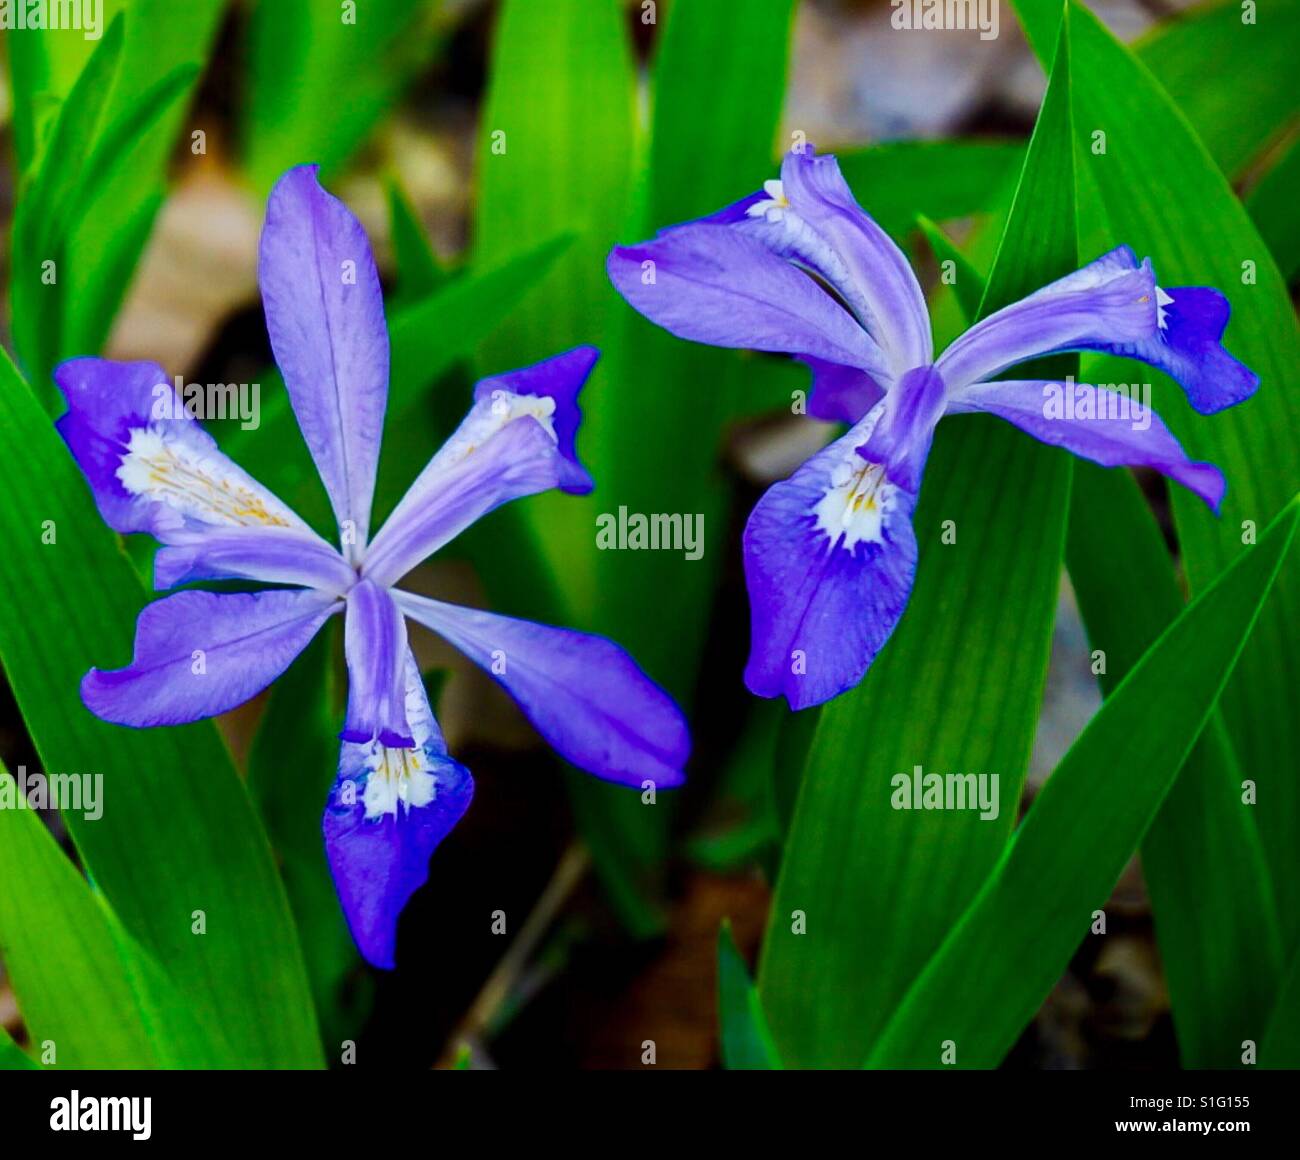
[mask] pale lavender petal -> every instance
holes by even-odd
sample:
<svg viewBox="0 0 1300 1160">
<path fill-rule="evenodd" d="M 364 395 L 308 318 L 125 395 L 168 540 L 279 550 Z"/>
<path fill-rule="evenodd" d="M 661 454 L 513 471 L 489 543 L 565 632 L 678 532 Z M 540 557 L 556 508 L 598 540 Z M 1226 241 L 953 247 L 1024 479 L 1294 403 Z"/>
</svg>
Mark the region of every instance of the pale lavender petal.
<svg viewBox="0 0 1300 1160">
<path fill-rule="evenodd" d="M 391 970 L 396 964 L 397 927 L 400 913 L 413 893 L 427 880 L 431 853 L 467 811 L 474 791 L 470 772 L 449 756 L 427 700 L 414 659 L 407 649 L 404 670 L 406 715 L 414 738 L 411 748 L 391 749 L 378 742 L 364 743 L 342 742 L 338 776 L 327 803 L 322 824 L 328 860 L 340 903 L 354 940 L 364 957 L 375 966 Z"/>
<path fill-rule="evenodd" d="M 137 621 L 133 660 L 127 668 L 113 671 L 91 670 L 82 681 L 81 696 L 87 708 L 103 720 L 136 727 L 183 724 L 225 712 L 250 699 L 277 678 L 310 641 L 327 618 L 343 606 L 336 598 L 309 590 L 270 590 L 257 593 L 215 593 L 185 590 L 147 605 Z"/>
<path fill-rule="evenodd" d="M 808 365 L 813 375 L 811 392 L 808 402 L 808 414 L 812 417 L 828 421 L 854 424 L 864 417 L 884 395 L 884 388 L 869 375 L 855 368 L 832 363 L 810 356 L 800 356 L 800 360 Z"/>
<path fill-rule="evenodd" d="M 391 585 L 473 523 L 505 502 L 557 487 L 572 491 L 589 487 L 589 477 L 561 445 L 554 419 L 561 414 L 552 398 L 544 395 L 516 395 L 495 387 L 477 399 L 457 430 L 429 462 L 380 530 L 365 557 L 361 573 L 382 586 Z"/>
<path fill-rule="evenodd" d="M 366 232 L 346 206 L 321 188 L 314 164 L 291 169 L 278 181 L 269 198 L 259 252 L 259 279 L 270 340 L 299 424 L 328 493 L 350 561 L 356 562 L 366 541 L 388 389 L 389 348 L 380 283 Z"/>
<path fill-rule="evenodd" d="M 766 222 L 766 229 L 779 232 L 775 244 L 828 282 L 855 312 L 885 355 L 893 376 L 930 363 L 933 353 L 930 321 L 924 295 L 904 254 L 884 230 L 858 205 L 833 155 L 817 156 L 811 145 L 787 154 L 781 170 L 781 191 L 789 208 L 778 205 L 764 211 L 761 203 L 748 212 Z"/>
<path fill-rule="evenodd" d="M 1217 515 L 1226 487 L 1222 473 L 1211 463 L 1191 461 L 1157 414 L 1151 409 L 1149 400 L 1086 384 L 1036 380 L 984 383 L 967 388 L 951 400 L 951 411 L 984 411 L 995 414 L 1039 440 L 1105 466 L 1149 466 L 1186 487 L 1205 501 Z"/>
<path fill-rule="evenodd" d="M 345 649 L 349 678 L 348 714 L 341 737 L 346 741 L 364 743 L 376 740 L 388 747 L 407 748 L 413 745 L 410 727 L 405 717 L 407 636 L 405 622 L 390 593 L 369 580 L 363 579 L 348 592 L 345 634 Z"/>
<path fill-rule="evenodd" d="M 889 378 L 884 354 L 852 316 L 808 276 L 770 250 L 761 240 L 729 226 L 706 223 L 677 226 L 642 244 L 613 249 L 606 264 L 611 281 L 633 308 L 678 337 L 712 345 L 805 355 L 865 370 L 879 377 Z"/>
<path fill-rule="evenodd" d="M 438 633 L 473 660 L 508 691 L 540 734 L 563 758 L 601 778 L 634 786 L 648 781 L 661 788 L 681 784 L 690 744 L 686 722 L 672 699 L 640 669 L 626 652 L 604 638 L 452 605 L 398 591 L 394 597 L 406 615 Z"/>
<path fill-rule="evenodd" d="M 1069 351 L 1096 351 L 1139 360 L 1166 372 L 1182 386 L 1191 405 L 1200 413 L 1210 413 L 1243 401 L 1258 387 L 1258 377 L 1223 348 L 1221 341 L 1231 310 L 1225 297 L 1213 288 L 1183 287 L 1166 290 L 1158 286 L 1149 258 L 1140 264 L 1126 245 L 1108 253 L 1087 266 L 988 317 L 958 338 L 938 360 L 939 369 L 952 390 L 995 378 L 1011 366 L 1047 354 Z"/>
<path fill-rule="evenodd" d="M 1158 332 L 1156 281 L 1149 260 L 1139 265 L 1127 246 L 1115 249 L 1087 265 L 985 318 L 954 341 L 936 363 L 952 392 L 974 383 L 991 380 L 1008 367 L 1046 354 L 1091 349 L 1114 344 L 1134 345 L 1154 339 Z"/>
<path fill-rule="evenodd" d="M 889 637 L 906 607 L 916 567 L 917 547 L 911 523 L 916 495 L 888 479 L 885 464 L 871 463 L 861 453 L 882 413 L 883 403 L 852 430 L 806 462 L 791 478 L 770 488 L 752 511 L 744 533 L 744 563 L 751 610 L 751 651 L 745 672 L 746 685 L 759 697 L 785 696 L 792 709 L 801 709 L 827 701 L 857 684 Z"/>
<path fill-rule="evenodd" d="M 276 584 L 301 585 L 337 595 L 345 594 L 357 576 L 338 552 L 314 534 L 297 528 L 253 528 L 231 527 L 192 532 L 181 531 L 169 535 L 168 545 L 160 548 L 154 558 L 154 587 L 161 590 L 201 580 L 237 578 Z"/>
</svg>

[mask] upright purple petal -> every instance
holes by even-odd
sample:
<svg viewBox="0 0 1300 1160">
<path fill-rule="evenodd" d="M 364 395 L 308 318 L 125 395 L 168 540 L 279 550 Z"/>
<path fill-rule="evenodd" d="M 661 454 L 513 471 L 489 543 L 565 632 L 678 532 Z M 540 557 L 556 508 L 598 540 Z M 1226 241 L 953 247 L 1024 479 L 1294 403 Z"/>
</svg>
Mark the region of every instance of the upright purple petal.
<svg viewBox="0 0 1300 1160">
<path fill-rule="evenodd" d="M 509 692 L 544 739 L 564 758 L 601 778 L 637 787 L 648 780 L 660 788 L 681 784 L 690 744 L 686 723 L 672 699 L 644 673 L 622 649 L 603 638 L 439 602 L 400 591 L 394 597 L 405 614 L 439 634 L 472 659 Z"/>
<path fill-rule="evenodd" d="M 346 724 L 341 736 L 345 741 L 363 743 L 376 740 L 391 748 L 408 748 L 414 745 L 406 716 L 406 658 L 408 651 L 405 622 L 390 593 L 365 578 L 348 592 L 345 634 L 345 649 L 349 678 L 349 695 Z"/>
<path fill-rule="evenodd" d="M 852 316 L 812 279 L 770 250 L 760 239 L 722 224 L 691 224 L 669 229 L 650 242 L 613 249 L 606 264 L 609 275 L 616 288 L 635 310 L 679 337 L 712 345 L 805 355 L 865 370 L 884 381 L 891 378 L 884 354 Z"/>
<path fill-rule="evenodd" d="M 904 254 L 884 230 L 860 207 L 844 179 L 834 155 L 817 155 L 811 145 L 788 153 L 782 165 L 780 189 L 773 201 L 750 207 L 749 214 L 766 222 L 769 232 L 777 235 L 773 243 L 831 284 L 855 312 L 886 356 L 889 369 L 895 376 L 931 362 L 933 352 L 930 321 L 922 290 Z"/>
<path fill-rule="evenodd" d="M 407 649 L 404 666 L 405 714 L 414 737 L 410 748 L 392 748 L 380 742 L 342 742 L 338 775 L 324 812 L 322 825 L 329 865 L 346 920 L 361 953 L 373 965 L 388 969 L 395 967 L 398 917 L 410 897 L 427 879 L 430 854 L 467 811 L 474 789 L 469 771 L 448 756 L 446 746 L 431 711 L 413 657 Z"/>
<path fill-rule="evenodd" d="M 808 414 L 815 418 L 852 425 L 864 417 L 884 395 L 884 388 L 865 372 L 809 356 L 800 356 L 800 360 L 809 366 L 813 375 L 811 392 L 808 402 Z"/>
<path fill-rule="evenodd" d="M 1096 351 L 1141 360 L 1167 373 L 1182 386 L 1193 408 L 1208 414 L 1244 400 L 1257 388 L 1258 377 L 1221 347 L 1230 311 L 1226 298 L 1212 288 L 1186 287 L 1165 290 L 1157 285 L 1149 258 L 1139 265 L 1131 249 L 1123 246 L 983 320 L 956 340 L 936 363 L 952 390 L 994 379 L 1011 366 L 1047 354 L 1069 351 Z"/>
<path fill-rule="evenodd" d="M 916 495 L 889 478 L 885 464 L 866 460 L 862 453 L 882 415 L 883 402 L 862 422 L 809 460 L 788 479 L 771 487 L 751 512 L 744 535 L 744 563 L 751 610 L 751 651 L 744 675 L 748 688 L 760 697 L 784 696 L 795 710 L 823 703 L 857 684 L 888 639 L 906 607 L 915 572 L 917 547 L 911 523 Z"/>
<path fill-rule="evenodd" d="M 1186 487 L 1205 501 L 1217 515 L 1226 487 L 1222 474 L 1213 464 L 1191 461 L 1147 400 L 1086 384 L 1037 380 L 988 382 L 964 389 L 949 404 L 952 411 L 985 411 L 999 416 L 1044 443 L 1059 447 L 1104 466 L 1143 466 L 1153 468 Z"/>
<path fill-rule="evenodd" d="M 381 289 L 369 241 L 362 226 L 342 202 L 324 191 L 317 180 L 317 166 L 303 165 L 285 173 L 270 194 L 259 250 L 259 279 L 270 338 L 297 420 L 325 485 L 351 561 L 356 563 L 368 537 L 371 506 L 388 389 L 389 351 Z"/>
<path fill-rule="evenodd" d="M 87 708 L 103 720 L 139 728 L 182 724 L 219 714 L 242 704 L 274 681 L 307 645 L 327 618 L 343 606 L 335 597 L 307 590 L 272 590 L 256 593 L 215 593 L 185 590 L 147 605 L 137 620 L 133 659 L 128 667 L 113 671 L 90 670 L 82 681 L 81 696 Z"/>
<path fill-rule="evenodd" d="M 485 380 L 489 388 L 476 391 L 476 400 L 457 430 L 427 464 L 375 538 L 364 558 L 362 573 L 382 586 L 389 586 L 476 521 L 505 502 L 556 487 L 572 492 L 590 490 L 591 480 L 564 444 L 572 442 L 571 424 L 577 421 L 572 399 L 545 394 L 517 394 L 499 385 L 500 380 Z"/>
</svg>

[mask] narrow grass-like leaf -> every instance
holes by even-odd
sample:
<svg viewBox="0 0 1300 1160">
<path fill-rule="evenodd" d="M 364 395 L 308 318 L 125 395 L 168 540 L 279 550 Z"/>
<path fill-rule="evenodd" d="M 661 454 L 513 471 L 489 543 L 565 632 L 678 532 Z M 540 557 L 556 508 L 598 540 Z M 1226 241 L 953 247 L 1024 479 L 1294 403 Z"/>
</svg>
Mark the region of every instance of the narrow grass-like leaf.
<svg viewBox="0 0 1300 1160">
<path fill-rule="evenodd" d="M 1216 0 L 1159 23 L 1133 46 L 1133 52 L 1152 73 L 1192 125 L 1220 168 L 1231 177 L 1239 173 L 1297 112 L 1293 81 L 1296 60 L 1300 58 L 1300 6 L 1286 0 L 1257 0 L 1248 7 L 1237 0 Z M 1209 78 L 1231 78 L 1231 83 L 1207 83 Z"/>
<path fill-rule="evenodd" d="M 719 929 L 718 946 L 718 1001 L 721 1047 L 724 1066 L 730 1070 L 766 1070 L 781 1069 L 782 1065 L 744 960 L 736 946 L 729 921 L 724 920 Z"/>
<path fill-rule="evenodd" d="M 1259 1063 L 1264 1067 L 1293 1070 L 1300 1069 L 1300 951 L 1293 957 L 1273 1008 L 1267 1030 L 1259 1047 Z"/>
<path fill-rule="evenodd" d="M 0 952 L 12 981 L 30 1037 L 35 1044 L 53 1043 L 57 1067 L 157 1067 L 160 1062 L 101 910 L 90 889 L 58 847 L 35 811 L 11 807 L 20 791 L 8 771 L 0 767 L 0 793 L 10 800 L 10 808 L 0 808 Z"/>
<path fill-rule="evenodd" d="M 1261 377 L 1261 387 L 1250 401 L 1207 418 L 1193 413 L 1177 388 L 1145 367 L 1127 367 L 1116 381 L 1156 382 L 1155 406 L 1192 458 L 1217 463 L 1230 483 L 1219 520 L 1196 498 L 1175 487 L 1170 494 L 1190 587 L 1197 592 L 1239 556 L 1300 485 L 1300 447 L 1292 435 L 1300 426 L 1300 396 L 1295 388 L 1300 358 L 1300 336 L 1283 278 L 1247 213 L 1179 110 L 1146 70 L 1085 8 L 1072 4 L 1072 34 L 1077 45 L 1072 85 L 1079 153 L 1102 202 L 1084 201 L 1080 216 L 1091 232 L 1101 220 L 1110 236 L 1152 257 L 1163 286 L 1212 285 L 1229 297 L 1233 307 L 1226 345 Z M 1274 882 L 1285 950 L 1300 938 L 1300 784 L 1292 773 L 1300 764 L 1300 723 L 1290 692 L 1300 680 L 1294 625 L 1300 622 L 1300 561 L 1288 564 L 1222 698 L 1222 711 L 1244 776 L 1258 783 L 1257 821 Z M 1046 28 L 1057 6 L 1048 0 L 1019 0 L 1021 16 Z M 1092 152 L 1097 129 L 1106 133 L 1106 153 Z"/>
<path fill-rule="evenodd" d="M 759 989 L 783 1058 L 793 1066 L 859 1066 L 895 1006 L 997 859 L 1010 832 L 1034 733 L 1047 668 L 1071 467 L 1062 452 L 1039 445 L 987 416 L 940 424 L 914 522 L 921 550 L 916 583 L 904 618 L 860 686 L 822 708 L 787 841 L 760 968 Z M 1066 44 L 1063 39 L 980 312 L 987 313 L 1077 266 Z M 996 821 L 969 811 L 915 813 L 891 809 L 892 778 L 919 765 L 929 772 L 997 774 L 1002 802 Z"/>
<path fill-rule="evenodd" d="M 1220 715 L 1216 710 L 1148 830 L 1141 852 L 1183 1065 L 1187 1067 L 1225 1067 L 1240 1064 L 1242 1038 L 1264 1021 L 1280 980 L 1282 948 L 1273 890 L 1251 806 L 1242 801 L 1242 776 Z M 1076 469 L 1067 551 L 1068 566 L 1092 648 L 1100 651 L 1102 689 L 1108 696 L 1183 606 L 1161 534 L 1133 476 L 1081 464 Z M 1088 375 L 1087 381 L 1106 381 L 1104 375 Z"/>
<path fill-rule="evenodd" d="M 1295 209 L 1295 195 L 1300 186 L 1300 139 L 1291 143 L 1281 158 L 1261 178 L 1246 198 L 1246 206 L 1262 238 L 1273 255 L 1286 281 L 1293 282 L 1300 271 L 1300 216 Z"/>
<path fill-rule="evenodd" d="M 1059 977 L 1106 899 L 1201 732 L 1264 606 L 1292 540 L 1300 510 L 1297 499 L 1278 517 L 1249 553 L 1242 556 L 1171 625 L 1109 697 L 1042 789 L 1004 854 L 953 931 L 917 979 L 869 1056 L 872 1067 L 938 1067 L 942 1061 L 961 1067 L 996 1067 Z M 1246 1030 L 1243 1039 L 1263 1036 L 1263 1026 Z M 948 1043 L 956 1057 L 941 1058 Z"/>
<path fill-rule="evenodd" d="M 369 0 L 350 6 L 328 0 L 257 0 L 249 25 L 248 90 L 244 110 L 244 151 L 246 167 L 257 188 L 267 191 L 282 172 L 301 162 L 318 162 L 327 176 L 348 160 L 416 72 L 432 55 L 445 34 L 439 5 L 423 0 Z"/>
<path fill-rule="evenodd" d="M 78 693 L 80 679 L 92 664 L 111 666 L 128 654 L 133 622 L 145 595 L 115 536 L 102 524 L 83 481 L 44 413 L 7 358 L 0 356 L 0 516 L 0 536 L 9 548 L 0 555 L 0 584 L 8 595 L 9 611 L 0 621 L 0 658 L 46 771 L 102 774 L 104 817 L 90 822 L 74 811 L 65 817 L 86 868 L 133 938 L 165 965 L 175 984 L 203 1019 L 216 1016 L 238 1060 L 249 1066 L 313 1066 L 320 1062 L 309 988 L 287 903 L 263 831 L 214 727 L 208 722 L 177 729 L 131 730 L 102 723 L 83 708 Z"/>
</svg>

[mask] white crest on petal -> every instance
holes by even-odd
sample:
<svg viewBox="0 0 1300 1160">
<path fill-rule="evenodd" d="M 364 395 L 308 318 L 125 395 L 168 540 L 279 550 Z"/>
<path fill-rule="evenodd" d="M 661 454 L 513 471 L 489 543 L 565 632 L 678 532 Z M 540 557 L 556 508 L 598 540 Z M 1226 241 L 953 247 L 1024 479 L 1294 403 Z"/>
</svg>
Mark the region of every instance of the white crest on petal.
<svg viewBox="0 0 1300 1160">
<path fill-rule="evenodd" d="M 1157 311 L 1158 325 L 1161 330 L 1167 329 L 1167 314 L 1165 307 L 1173 304 L 1174 300 L 1169 294 L 1160 287 L 1156 285 Z"/>
<path fill-rule="evenodd" d="M 162 503 L 180 515 L 216 525 L 300 527 L 306 526 L 291 510 L 256 485 L 254 481 L 220 453 L 152 427 L 131 429 L 127 450 L 115 475 L 129 493 Z"/>
</svg>

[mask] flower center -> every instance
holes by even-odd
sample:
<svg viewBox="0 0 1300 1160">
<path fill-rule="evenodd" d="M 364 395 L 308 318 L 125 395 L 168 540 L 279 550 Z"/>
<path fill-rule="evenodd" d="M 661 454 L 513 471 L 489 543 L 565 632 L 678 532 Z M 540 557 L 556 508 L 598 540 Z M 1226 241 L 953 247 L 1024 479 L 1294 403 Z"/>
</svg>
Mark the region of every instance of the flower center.
<svg viewBox="0 0 1300 1160">
<path fill-rule="evenodd" d="M 296 522 L 288 511 L 259 493 L 218 457 L 205 455 L 203 450 L 149 428 L 131 429 L 128 448 L 115 475 L 129 493 L 162 502 L 182 514 L 213 524 L 244 526 L 293 526 Z"/>
<path fill-rule="evenodd" d="M 883 543 L 885 520 L 894 505 L 898 489 L 885 478 L 884 466 L 864 460 L 855 451 L 852 458 L 857 461 L 845 460 L 833 473 L 830 486 L 814 509 L 817 525 L 828 537 L 832 548 L 841 542 L 845 550 L 852 551 L 859 542 Z"/>
<path fill-rule="evenodd" d="M 438 780 L 431 770 L 427 755 L 423 748 L 392 748 L 374 741 L 366 763 L 368 774 L 363 792 L 364 816 L 369 820 L 378 820 L 387 815 L 398 816 L 399 804 L 407 810 L 427 806 L 436 798 Z"/>
</svg>

